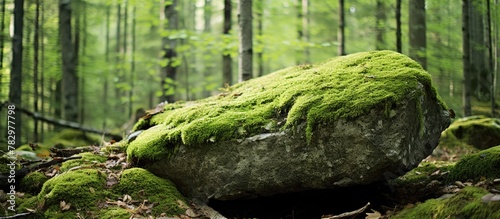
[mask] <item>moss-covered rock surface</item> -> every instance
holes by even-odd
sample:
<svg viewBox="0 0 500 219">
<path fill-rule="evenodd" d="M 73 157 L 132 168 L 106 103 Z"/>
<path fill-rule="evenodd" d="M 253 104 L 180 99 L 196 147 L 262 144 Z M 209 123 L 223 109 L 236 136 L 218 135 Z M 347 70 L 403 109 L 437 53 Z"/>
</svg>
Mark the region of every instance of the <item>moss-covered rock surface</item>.
<svg viewBox="0 0 500 219">
<path fill-rule="evenodd" d="M 458 119 L 452 123 L 448 129 L 444 131 L 441 139 L 442 143 L 441 144 L 446 147 L 464 147 L 471 146 L 477 149 L 481 150 L 489 148 L 495 146 L 500 145 L 500 119 L 496 118 L 491 118 L 483 116 L 472 116 Z"/>
<path fill-rule="evenodd" d="M 415 93 L 415 88 L 420 84 L 429 89 L 431 98 L 437 98 L 436 90 L 432 87 L 430 75 L 417 63 L 406 56 L 392 51 L 374 51 L 339 57 L 314 65 L 305 65 L 288 68 L 226 88 L 223 94 L 194 102 L 181 102 L 165 105 L 164 112 L 139 121 L 134 128 L 135 131 L 146 129 L 137 139 L 129 144 L 127 151 L 129 157 L 138 157 L 152 159 L 159 159 L 167 155 L 180 145 L 193 145 L 248 137 L 256 134 L 293 128 L 305 122 L 306 130 L 305 135 L 310 140 L 318 125 L 331 122 L 341 118 L 354 118 L 364 114 L 377 107 L 384 107 L 386 116 L 394 115 L 393 108 L 397 107 L 401 100 L 406 99 L 409 95 L 417 96 L 422 95 L 421 90 Z M 442 101 L 437 100 L 444 110 L 446 106 Z M 422 120 L 415 125 L 423 129 Z"/>
</svg>

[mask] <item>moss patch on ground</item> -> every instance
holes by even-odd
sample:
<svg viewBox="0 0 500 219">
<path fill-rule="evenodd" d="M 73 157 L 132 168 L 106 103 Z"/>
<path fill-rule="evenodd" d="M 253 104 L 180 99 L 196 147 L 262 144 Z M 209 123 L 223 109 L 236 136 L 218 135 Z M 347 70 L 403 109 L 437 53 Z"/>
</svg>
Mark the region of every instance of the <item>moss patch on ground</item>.
<svg viewBox="0 0 500 219">
<path fill-rule="evenodd" d="M 468 147 L 472 146 L 480 150 L 489 148 L 500 144 L 500 119 L 494 118 L 490 118 L 483 116 L 472 116 L 459 119 L 452 123 L 442 134 L 440 146 L 449 148 L 462 147 Z"/>
<path fill-rule="evenodd" d="M 452 182 L 456 180 L 465 181 L 470 179 L 472 180 L 476 180 L 482 177 L 489 178 L 500 178 L 500 146 L 496 146 L 473 154 L 466 155 L 452 168 L 448 177 L 448 180 Z"/>
<path fill-rule="evenodd" d="M 43 143 L 51 147 L 61 148 L 74 147 L 82 146 L 99 145 L 102 141 L 100 136 L 96 134 L 86 133 L 78 130 L 68 129 L 63 129 Z"/>
<path fill-rule="evenodd" d="M 84 152 L 86 153 L 81 153 L 77 155 L 82 157 L 81 159 L 77 159 L 65 161 L 61 166 L 60 169 L 63 173 L 64 172 L 74 167 L 80 166 L 85 167 L 90 167 L 97 164 L 105 162 L 108 159 L 104 156 L 103 156 L 88 152 Z"/>
<path fill-rule="evenodd" d="M 36 195 L 40 192 L 43 185 L 49 178 L 42 173 L 38 172 L 32 172 L 24 177 L 21 181 L 20 184 L 20 188 L 22 188 L 22 191 L 25 192 L 32 194 L 32 195 Z"/>
<path fill-rule="evenodd" d="M 481 202 L 481 198 L 489 192 L 485 189 L 474 187 L 466 187 L 449 199 L 430 199 L 423 203 L 418 204 L 412 208 L 406 209 L 391 217 L 396 219 L 417 218 L 432 218 L 436 219 L 459 218 L 481 219 L 486 218 L 500 218 L 500 202 L 493 202 L 485 203 Z"/>
<path fill-rule="evenodd" d="M 184 197 L 178 192 L 173 183 L 166 179 L 158 177 L 146 170 L 141 168 L 133 168 L 123 171 L 119 184 L 113 188 L 114 193 L 119 194 L 127 194 L 131 196 L 133 200 L 143 200 L 147 199 L 149 203 L 153 203 L 152 214 L 154 215 L 158 215 L 165 213 L 168 215 L 177 215 L 185 213 L 186 209 L 182 208 L 181 204 L 186 202 L 185 201 Z"/>
<path fill-rule="evenodd" d="M 404 99 L 415 97 L 423 94 L 415 92 L 419 82 L 432 92 L 426 95 L 437 98 L 444 110 L 445 105 L 439 98 L 431 83 L 431 77 L 420 65 L 408 57 L 392 51 L 374 51 L 342 56 L 314 65 L 291 67 L 226 88 L 223 94 L 194 102 L 181 102 L 164 105 L 165 111 L 146 119 L 142 119 L 134 126 L 134 131 L 157 127 L 145 131 L 128 145 L 127 153 L 129 157 L 141 157 L 151 159 L 157 159 L 166 156 L 180 144 L 188 145 L 242 138 L 261 133 L 293 128 L 302 123 L 306 122 L 306 136 L 309 140 L 318 124 L 330 122 L 340 118 L 352 118 L 362 115 L 373 108 L 380 107 L 388 112 Z"/>
</svg>

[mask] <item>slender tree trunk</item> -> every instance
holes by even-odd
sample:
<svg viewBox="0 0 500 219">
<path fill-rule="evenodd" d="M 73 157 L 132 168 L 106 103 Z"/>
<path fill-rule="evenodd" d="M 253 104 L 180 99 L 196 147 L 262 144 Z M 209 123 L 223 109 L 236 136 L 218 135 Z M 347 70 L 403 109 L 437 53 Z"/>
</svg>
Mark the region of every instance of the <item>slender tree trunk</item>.
<svg viewBox="0 0 500 219">
<path fill-rule="evenodd" d="M 426 27 L 425 4 L 425 0 L 409 0 L 409 39 L 410 45 L 409 56 L 413 59 L 420 63 L 424 69 L 427 69 L 426 52 Z"/>
<path fill-rule="evenodd" d="M 263 0 L 257 0 L 257 8 L 256 12 L 257 22 L 257 34 L 259 37 L 259 44 L 263 44 L 262 40 L 263 34 L 263 15 L 264 11 Z M 263 51 L 261 50 L 262 51 L 258 51 L 256 55 L 257 57 L 258 75 L 259 77 L 264 75 L 264 66 Z"/>
<path fill-rule="evenodd" d="M 74 49 L 74 53 L 73 51 L 74 57 L 75 69 L 77 76 L 78 74 L 82 68 L 80 61 L 81 43 L 81 19 L 82 13 L 79 11 L 77 11 L 74 21 L 74 43 L 73 41 Z M 82 76 L 78 78 L 78 85 L 79 93 L 77 101 L 78 103 L 78 122 L 81 123 L 83 122 L 83 108 L 82 101 L 84 94 L 84 78 L 83 74 L 81 74 Z M 75 2 L 78 8 L 82 7 L 83 1 L 78 0 Z"/>
<path fill-rule="evenodd" d="M 0 70 L 3 69 L 3 60 L 4 54 L 3 49 L 4 51 L 5 33 L 5 15 L 6 1 L 8 0 L 2 0 L 1 7 L 1 13 L 2 13 L 1 17 L 0 32 L 1 30 L 0 37 Z M 1 79 L 1 74 L 0 77 Z"/>
<path fill-rule="evenodd" d="M 167 101 L 170 103 L 175 102 L 175 81 L 176 83 L 177 66 L 175 63 L 177 56 L 175 49 L 177 44 L 177 40 L 164 37 L 162 41 L 163 47 L 163 59 L 167 60 L 166 66 L 162 67 L 162 80 L 161 82 L 162 94 L 160 98 L 160 102 Z M 178 13 L 176 8 L 178 1 L 176 0 L 172 0 L 169 4 L 165 5 L 163 13 L 164 13 L 165 18 L 169 23 L 163 27 L 170 31 L 178 29 Z"/>
<path fill-rule="evenodd" d="M 41 4 L 40 0 L 36 0 L 35 4 L 36 4 L 34 25 L 35 25 L 33 46 L 34 50 L 33 59 L 33 82 L 34 86 L 33 99 L 34 112 L 39 112 L 39 56 L 39 49 L 40 27 L 39 29 L 40 21 L 40 4 Z M 39 122 L 35 117 L 34 122 L 33 141 L 38 143 L 39 139 Z"/>
<path fill-rule="evenodd" d="M 232 83 L 232 59 L 229 53 L 230 52 L 224 51 L 222 57 L 223 61 L 222 65 L 223 77 L 223 87 L 225 83 L 231 85 Z M 228 36 L 230 32 L 232 24 L 232 18 L 231 20 L 232 10 L 232 4 L 231 0 L 224 0 L 224 14 L 223 35 Z"/>
<path fill-rule="evenodd" d="M 376 3 L 376 20 L 375 24 L 376 26 L 375 30 L 376 34 L 376 50 L 381 50 L 385 48 L 385 41 L 384 37 L 385 27 L 385 23 L 387 18 L 386 15 L 386 11 L 385 2 L 381 0 L 377 0 Z"/>
<path fill-rule="evenodd" d="M 64 101 L 64 106 L 63 117 L 65 120 L 74 122 L 78 121 L 78 80 L 76 72 L 75 47 L 72 41 L 71 30 L 71 0 L 60 0 L 59 5 L 59 25 L 60 37 L 62 52 L 63 71 L 62 80 L 62 93 Z"/>
<path fill-rule="evenodd" d="M 115 72 L 115 78 L 118 78 L 119 82 L 121 82 L 122 76 L 122 64 L 121 57 L 122 41 L 121 37 L 122 33 L 121 31 L 122 21 L 122 6 L 120 2 L 118 2 L 117 7 L 116 33 L 116 37 L 115 54 L 114 53 L 115 60 L 115 66 L 114 64 Z M 117 110 L 118 111 L 124 114 L 125 113 L 121 103 L 121 90 L 116 86 L 114 86 L 115 102 Z"/>
<path fill-rule="evenodd" d="M 45 48 L 44 43 L 41 43 L 40 46 L 40 85 L 41 107 L 41 114 L 45 116 L 45 73 L 44 75 L 45 69 L 45 60 L 44 62 Z M 40 38 L 40 42 L 44 42 L 44 28 L 43 24 L 45 23 L 44 11 L 44 7 L 42 3 L 42 1 L 40 1 L 40 25 L 39 30 Z M 40 127 L 40 142 L 44 142 L 44 122 L 41 122 Z"/>
<path fill-rule="evenodd" d="M 135 79 L 135 61 L 136 41 L 136 7 L 134 4 L 132 11 L 132 28 L 131 32 L 132 42 L 131 54 L 130 79 L 130 88 L 128 98 L 128 104 L 129 112 L 133 112 L 133 103 L 134 99 L 133 97 L 134 93 Z"/>
<path fill-rule="evenodd" d="M 401 0 L 396 0 L 396 7 L 395 11 L 396 21 L 396 44 L 397 52 L 402 53 L 402 37 L 401 24 L 402 26 L 401 19 Z"/>
<path fill-rule="evenodd" d="M 337 34 L 338 40 L 338 55 L 341 56 L 346 54 L 345 49 L 345 25 L 344 0 L 339 0 L 338 17 L 339 21 L 338 28 L 338 36 Z"/>
<path fill-rule="evenodd" d="M 106 36 L 105 43 L 105 62 L 107 66 L 111 65 L 110 64 L 110 32 L 110 6 L 106 6 L 106 17 L 105 38 Z M 104 106 L 108 105 L 108 98 L 109 82 L 108 80 L 110 72 L 110 68 L 109 67 L 105 68 L 104 71 L 104 79 L 103 94 L 102 103 Z M 106 121 L 108 117 L 108 107 L 103 107 L 102 128 L 103 130 L 107 130 L 106 129 L 107 124 Z"/>
<path fill-rule="evenodd" d="M 303 35 L 303 28 L 302 24 L 303 18 L 302 4 L 302 0 L 297 0 L 296 10 L 297 16 L 296 29 L 297 27 L 297 42 L 302 42 L 304 36 Z M 299 65 L 303 63 L 303 57 L 302 59 L 303 52 L 301 46 L 297 48 L 296 49 L 295 59 L 296 61 L 296 65 Z"/>
<path fill-rule="evenodd" d="M 205 0 L 204 3 L 204 31 L 206 34 L 210 34 L 211 32 L 212 9 L 212 1 L 210 0 Z M 213 60 L 210 55 L 209 51 L 207 51 L 207 57 L 211 58 L 205 58 L 203 59 L 204 65 L 203 75 L 205 79 L 206 78 L 210 77 L 210 76 L 214 70 L 213 69 Z M 206 97 L 210 96 L 210 91 L 206 89 L 206 85 L 204 83 L 203 90 L 203 97 Z M 185 75 L 188 76 L 188 74 Z"/>
<path fill-rule="evenodd" d="M 494 68 L 495 70 L 494 53 L 494 49 L 495 45 L 493 44 L 492 33 L 493 29 L 492 27 L 491 16 L 492 14 L 491 9 L 490 0 L 486 0 L 487 10 L 487 25 L 488 29 L 487 34 L 488 34 L 487 38 L 488 46 L 487 44 L 488 50 L 488 54 L 489 74 L 489 85 L 490 91 L 491 113 L 491 117 L 496 117 L 495 91 L 494 86 L 495 86 L 494 79 L 495 75 Z"/>
<path fill-rule="evenodd" d="M 245 81 L 251 79 L 253 76 L 253 49 L 252 16 L 252 0 L 239 0 L 238 8 L 239 26 L 239 81 Z"/>
<path fill-rule="evenodd" d="M 24 11 L 24 0 L 15 0 L 14 3 L 14 34 L 12 38 L 12 63 L 11 67 L 10 80 L 9 101 L 17 106 L 21 106 L 22 82 L 22 74 L 23 52 L 23 31 L 24 23 L 23 25 Z M 21 130 L 22 126 L 21 117 L 20 113 L 16 111 L 17 112 L 13 115 L 14 119 L 9 121 L 16 123 L 13 125 L 15 132 L 15 142 L 14 146 L 17 147 L 21 145 Z"/>
<path fill-rule="evenodd" d="M 471 106 L 471 79 L 470 75 L 471 71 L 470 56 L 470 46 L 471 48 L 469 37 L 470 39 L 470 25 L 469 14 L 470 0 L 462 0 L 462 15 L 463 47 L 463 110 L 464 116 L 468 116 L 472 115 Z"/>
<path fill-rule="evenodd" d="M 311 42 L 310 41 L 309 25 L 310 21 L 310 16 L 309 9 L 310 1 L 308 0 L 302 0 L 302 15 L 303 13 L 302 25 L 303 41 L 307 43 Z M 305 46 L 304 49 L 304 59 L 305 63 L 310 63 L 310 55 L 309 46 Z"/>
</svg>

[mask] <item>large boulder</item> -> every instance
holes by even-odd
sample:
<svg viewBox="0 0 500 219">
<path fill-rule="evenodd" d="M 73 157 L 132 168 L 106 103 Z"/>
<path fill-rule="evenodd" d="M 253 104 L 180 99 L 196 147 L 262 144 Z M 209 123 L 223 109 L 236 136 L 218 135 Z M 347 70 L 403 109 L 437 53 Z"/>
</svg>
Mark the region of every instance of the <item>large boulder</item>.
<svg viewBox="0 0 500 219">
<path fill-rule="evenodd" d="M 221 95 L 193 102 L 183 102 L 163 105 L 161 110 L 156 109 L 137 123 L 134 129 L 139 136 L 129 139 L 127 153 L 130 161 L 174 182 L 183 194 L 206 201 L 210 199 L 225 200 L 248 198 L 317 189 L 325 189 L 367 184 L 398 176 L 417 166 L 423 158 L 429 155 L 438 143 L 441 133 L 450 123 L 448 111 L 431 84 L 431 77 L 419 64 L 404 55 L 390 51 L 374 51 L 354 54 L 337 58 L 315 65 L 305 65 L 289 68 L 227 88 Z"/>
</svg>

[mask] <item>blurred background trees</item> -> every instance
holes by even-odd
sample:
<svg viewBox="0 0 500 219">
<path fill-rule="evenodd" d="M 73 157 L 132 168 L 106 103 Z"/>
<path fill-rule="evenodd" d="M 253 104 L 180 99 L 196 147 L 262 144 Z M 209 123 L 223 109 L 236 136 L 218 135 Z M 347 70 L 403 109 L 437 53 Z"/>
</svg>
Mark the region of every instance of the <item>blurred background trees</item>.
<svg viewBox="0 0 500 219">
<path fill-rule="evenodd" d="M 0 36 L 0 102 L 9 101 L 46 117 L 59 118 L 110 131 L 117 131 L 140 108 L 151 108 L 163 101 L 190 101 L 216 94 L 228 84 L 270 73 L 276 70 L 293 65 L 322 61 L 337 55 L 380 49 L 399 51 L 412 57 L 424 66 L 432 76 L 441 98 L 460 116 L 478 114 L 498 116 L 498 61 L 500 6 L 497 0 L 444 0 L 436 1 L 414 0 L 405 1 L 397 0 L 330 0 L 326 1 L 308 0 L 124 0 L 64 0 L 54 1 L 32 0 L 0 0 L 1 13 Z M 17 135 L 21 143 L 41 141 L 57 127 L 23 116 L 22 121 L 16 117 Z M 0 113 L 0 142 L 6 142 L 6 108 L 2 106 Z M 240 69 L 238 62 L 251 63 Z M 240 38 L 244 39 L 244 46 L 239 51 Z M 246 57 L 239 62 L 239 53 Z"/>
</svg>

